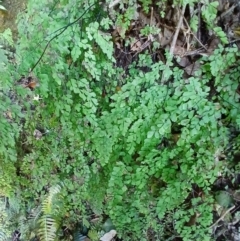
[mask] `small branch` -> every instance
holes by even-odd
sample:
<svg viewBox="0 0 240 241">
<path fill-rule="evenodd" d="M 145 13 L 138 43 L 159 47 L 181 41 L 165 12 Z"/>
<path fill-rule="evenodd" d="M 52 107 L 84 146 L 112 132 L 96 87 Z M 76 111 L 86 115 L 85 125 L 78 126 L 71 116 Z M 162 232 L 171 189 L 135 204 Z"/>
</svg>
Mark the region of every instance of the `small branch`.
<svg viewBox="0 0 240 241">
<path fill-rule="evenodd" d="M 202 22 L 201 17 L 201 4 L 199 1 L 198 6 L 198 27 L 197 34 L 197 38 L 201 40 L 201 20 Z"/>
<path fill-rule="evenodd" d="M 186 19 L 185 18 L 184 16 L 184 21 L 186 24 L 188 28 L 193 36 L 202 47 L 203 48 L 207 51 L 207 49 L 201 42 L 193 32 L 192 32 L 190 27 Z"/>
<path fill-rule="evenodd" d="M 170 51 L 170 55 L 173 55 L 174 50 L 176 43 L 179 33 L 180 29 L 182 25 L 183 20 L 186 7 L 186 5 L 184 5 L 182 9 L 181 16 L 180 16 L 178 24 L 174 35 L 173 40 L 171 44 Z"/>
<path fill-rule="evenodd" d="M 151 7 L 151 15 L 150 22 L 150 26 L 152 26 L 153 20 L 153 7 Z"/>
<path fill-rule="evenodd" d="M 237 7 L 238 4 L 233 4 L 231 7 L 224 12 L 218 17 L 217 16 L 217 21 L 218 21 L 223 18 L 228 14 L 229 14 L 233 11 L 235 7 Z"/>
<path fill-rule="evenodd" d="M 172 41 L 170 49 L 170 60 L 169 58 L 166 64 L 166 68 L 168 68 L 171 61 L 172 61 L 175 45 L 176 47 L 176 43 L 179 33 L 180 29 L 182 25 L 184 15 L 186 7 L 186 5 L 184 5 L 182 9 L 181 16 L 180 16 L 178 24 Z M 162 83 L 165 82 L 165 77 L 164 72 L 163 70 L 161 81 Z"/>
<path fill-rule="evenodd" d="M 235 205 L 233 206 L 227 210 L 226 211 L 214 224 L 209 227 L 210 228 L 212 228 L 217 225 L 220 221 L 224 219 L 225 216 L 235 208 Z"/>
</svg>

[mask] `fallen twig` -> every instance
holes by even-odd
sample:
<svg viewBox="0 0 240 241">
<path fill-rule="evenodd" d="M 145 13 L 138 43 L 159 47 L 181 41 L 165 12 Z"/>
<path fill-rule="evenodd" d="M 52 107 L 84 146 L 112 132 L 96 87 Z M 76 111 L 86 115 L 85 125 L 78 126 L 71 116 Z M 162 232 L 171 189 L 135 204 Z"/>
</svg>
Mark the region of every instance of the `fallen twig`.
<svg viewBox="0 0 240 241">
<path fill-rule="evenodd" d="M 193 36 L 202 47 L 203 48 L 207 51 L 207 49 L 201 42 L 194 33 L 190 30 L 190 31 Z M 189 30 L 190 29 L 191 29 L 186 19 L 185 18 L 184 16 L 184 21 L 186 24 Z"/>
<path fill-rule="evenodd" d="M 179 34 L 180 29 L 182 25 L 184 15 L 186 7 L 186 5 L 184 5 L 182 9 L 181 16 L 180 16 L 178 24 L 172 41 L 170 49 L 170 60 L 169 58 L 166 64 L 166 69 L 168 68 L 170 63 L 172 60 L 174 51 L 176 44 L 177 39 Z M 165 82 L 165 77 L 164 72 L 163 72 L 161 80 L 162 83 Z"/>
<path fill-rule="evenodd" d="M 218 21 L 226 16 L 226 15 L 231 13 L 232 11 L 233 13 L 234 8 L 237 7 L 237 6 L 239 3 L 238 4 L 234 4 L 228 9 L 224 12 L 218 17 L 217 16 L 217 21 Z"/>
<path fill-rule="evenodd" d="M 171 44 L 170 51 L 170 55 L 173 55 L 175 46 L 176 46 L 176 42 L 179 34 L 180 29 L 182 25 L 183 20 L 186 7 L 186 5 L 184 5 L 182 9 L 182 12 L 180 17 L 179 20 L 174 36 Z"/>
<path fill-rule="evenodd" d="M 216 226 L 220 221 L 224 219 L 225 216 L 235 208 L 235 205 L 233 206 L 227 210 L 226 211 L 214 224 L 209 227 L 210 228 L 212 228 Z"/>
</svg>

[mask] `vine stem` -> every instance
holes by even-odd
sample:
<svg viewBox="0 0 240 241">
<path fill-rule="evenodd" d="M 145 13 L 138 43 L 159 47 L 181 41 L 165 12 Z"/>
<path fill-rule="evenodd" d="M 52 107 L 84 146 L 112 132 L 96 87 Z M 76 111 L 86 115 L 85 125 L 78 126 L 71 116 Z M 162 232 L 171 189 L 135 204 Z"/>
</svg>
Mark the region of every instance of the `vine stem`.
<svg viewBox="0 0 240 241">
<path fill-rule="evenodd" d="M 49 40 L 44 49 L 41 55 L 37 61 L 34 65 L 30 70 L 31 73 L 36 67 L 42 59 L 50 43 L 59 36 L 66 31 L 67 28 L 73 25 L 79 21 L 86 13 L 88 10 L 92 8 L 95 4 L 96 3 L 92 4 L 83 12 L 83 14 L 74 21 L 70 23 L 64 27 L 61 28 L 55 31 L 56 32 L 60 31 L 59 33 L 55 35 Z"/>
</svg>

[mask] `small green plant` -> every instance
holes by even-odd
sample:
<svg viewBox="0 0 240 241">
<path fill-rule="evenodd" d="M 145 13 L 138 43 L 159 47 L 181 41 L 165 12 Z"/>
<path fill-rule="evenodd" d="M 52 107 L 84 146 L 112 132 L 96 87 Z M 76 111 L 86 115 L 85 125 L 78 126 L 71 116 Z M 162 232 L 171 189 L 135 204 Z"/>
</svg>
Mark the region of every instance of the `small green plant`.
<svg viewBox="0 0 240 241">
<path fill-rule="evenodd" d="M 11 234 L 9 228 L 10 224 L 9 221 L 9 217 L 6 208 L 7 202 L 7 198 L 4 198 L 4 197 L 0 199 L 0 240 L 7 241 L 9 237 L 10 239 Z"/>
<path fill-rule="evenodd" d="M 110 33 L 114 27 L 124 41 L 135 18 L 138 7 L 136 1 L 131 1 L 127 4 L 119 2 L 119 13 L 112 9 L 114 19 L 110 19 L 104 6 L 98 1 L 61 1 L 57 4 L 47 1 L 29 0 L 27 13 L 21 14 L 18 21 L 19 39 L 13 61 L 8 61 L 6 50 L 0 53 L 5 62 L 0 70 L 1 78 L 1 95 L 4 101 L 0 105 L 1 112 L 0 121 L 1 138 L 0 149 L 0 163 L 3 171 L 0 179 L 1 195 L 6 196 L 17 193 L 20 210 L 14 224 L 20 231 L 27 241 L 34 236 L 42 240 L 55 240 L 67 238 L 62 229 L 69 230 L 77 241 L 85 236 L 79 231 L 79 222 L 91 229 L 88 233 L 92 240 L 99 239 L 99 230 L 92 228 L 89 219 L 92 215 L 110 217 L 112 223 L 116 228 L 119 237 L 125 240 L 149 240 L 149 232 L 158 240 L 165 240 L 180 236 L 184 240 L 211 240 L 210 225 L 211 227 L 214 200 L 211 193 L 211 186 L 217 178 L 220 167 L 216 154 L 227 147 L 229 139 L 229 129 L 231 125 L 240 127 L 240 119 L 237 105 L 239 100 L 235 93 L 239 83 L 239 54 L 236 47 L 224 48 L 221 44 L 211 56 L 199 59 L 201 66 L 195 74 L 186 78 L 183 70 L 174 65 L 171 55 L 166 53 L 166 64 L 162 61 L 155 61 L 148 49 L 131 58 L 131 64 L 125 64 L 127 58 L 120 61 L 116 57 L 118 50 Z M 216 2 L 209 3 L 203 2 L 201 15 L 209 26 L 216 17 Z M 23 74 L 25 79 L 36 78 L 40 87 L 31 90 L 19 83 Z M 155 27 L 148 26 L 142 29 L 142 34 L 146 36 L 159 33 Z M 214 25 L 214 30 L 224 43 L 226 39 L 221 30 Z M 141 1 L 147 14 L 152 1 Z M 179 1 L 174 5 L 185 4 L 194 5 L 197 1 Z M 197 197 L 191 196 L 196 185 L 200 190 Z M 189 225 L 191 218 L 197 216 L 196 220 Z M 198 23 L 196 19 L 192 23 L 195 29 Z M 164 0 L 164 10 L 169 6 Z M 5 41 L 10 37 L 9 33 L 5 35 Z M 1 235 L 9 235 L 4 230 Z M 64 183 L 62 188 L 57 183 Z M 172 229 L 172 233 L 165 231 Z"/>
<path fill-rule="evenodd" d="M 42 214 L 41 214 L 39 219 L 38 220 L 39 226 L 38 230 L 38 234 L 40 238 L 40 240 L 44 241 L 48 241 L 55 240 L 57 233 L 59 225 L 57 219 L 59 215 L 59 212 L 61 212 L 61 206 L 55 206 L 55 208 L 53 208 L 54 204 L 54 198 L 56 201 L 56 195 L 60 194 L 61 188 L 60 186 L 53 186 L 49 191 L 49 193 L 44 201 L 43 200 L 42 207 Z"/>
</svg>

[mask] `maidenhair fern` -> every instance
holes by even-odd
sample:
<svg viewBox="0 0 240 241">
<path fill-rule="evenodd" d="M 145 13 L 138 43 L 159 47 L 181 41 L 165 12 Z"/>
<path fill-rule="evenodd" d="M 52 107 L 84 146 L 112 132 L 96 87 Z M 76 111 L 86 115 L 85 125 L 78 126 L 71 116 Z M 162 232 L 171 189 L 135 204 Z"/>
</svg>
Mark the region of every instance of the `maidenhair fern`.
<svg viewBox="0 0 240 241">
<path fill-rule="evenodd" d="M 173 234 L 191 240 L 210 240 L 209 228 L 212 222 L 213 205 L 211 185 L 219 175 L 215 160 L 215 152 L 220 146 L 223 150 L 228 143 L 228 123 L 240 125 L 238 106 L 236 95 L 240 70 L 232 65 L 239 66 L 239 51 L 235 48 L 215 50 L 211 56 L 201 60 L 202 66 L 194 76 L 186 78 L 181 67 L 173 67 L 174 62 L 165 66 L 164 54 L 169 55 L 160 49 L 152 51 L 150 46 L 144 50 L 143 46 L 139 47 L 142 53 L 128 53 L 123 59 L 122 54 L 133 47 L 127 45 L 128 39 L 136 36 L 136 32 L 139 27 L 134 25 L 138 6 L 144 9 L 151 5 L 146 1 L 133 1 L 129 4 L 124 4 L 120 1 L 112 10 L 122 8 L 122 14 L 117 12 L 109 19 L 105 4 L 99 1 L 65 0 L 59 2 L 28 0 L 28 10 L 18 22 L 20 40 L 16 46 L 16 57 L 12 66 L 7 66 L 7 55 L 4 50 L 0 48 L 0 58 L 5 64 L 0 65 L 2 95 L 6 95 L 11 91 L 19 93 L 16 98 L 30 94 L 30 90 L 16 84 L 21 75 L 28 75 L 30 68 L 39 82 L 39 88 L 31 92 L 34 96 L 31 101 L 18 101 L 25 106 L 13 102 L 7 95 L 0 105 L 1 113 L 0 121 L 1 138 L 0 147 L 0 165 L 3 172 L 3 178 L 0 171 L 0 193 L 5 196 L 13 189 L 12 193 L 20 193 L 24 212 L 18 218 L 28 234 L 30 229 L 28 216 L 31 209 L 41 204 L 41 210 L 32 215 L 36 221 L 31 228 L 32 233 L 42 241 L 58 240 L 60 227 L 65 226 L 71 231 L 83 218 L 83 226 L 90 215 L 108 215 L 116 227 L 119 236 L 125 240 L 146 240 L 148 231 L 158 233 L 161 240 L 166 240 L 164 232 L 168 236 Z M 192 214 L 185 202 L 193 191 L 193 186 L 198 186 L 200 190 L 196 196 L 204 196 L 204 205 L 197 203 L 194 207 L 194 212 L 202 214 L 195 225 L 189 227 L 186 233 L 184 226 Z M 202 8 L 202 15 L 207 22 L 212 22 L 217 13 L 213 3 L 210 7 Z M 56 197 L 63 191 L 59 185 L 50 188 L 48 195 L 44 197 L 46 188 L 60 182 L 65 182 L 64 199 Z M 97 240 L 101 231 L 92 227 L 88 234 L 92 240 Z M 144 27 L 142 34 L 149 37 L 149 41 L 155 33 Z M 42 137 L 38 138 L 33 134 L 36 129 L 42 130 Z M 79 234 L 74 239 L 80 241 L 83 237 Z M 31 240 L 26 236 L 21 235 L 22 240 Z M 197 1 L 185 0 L 186 5 Z M 173 230 L 172 234 L 168 234 L 169 227 Z M 220 37 L 221 32 L 214 29 Z M 169 1 L 162 1 L 164 6 Z M 111 228 L 108 224 L 105 231 Z M 141 43 L 144 38 L 140 34 Z M 16 187 L 11 184 L 16 181 Z M 134 35 L 129 34 L 134 30 Z"/>
</svg>

